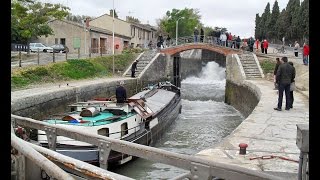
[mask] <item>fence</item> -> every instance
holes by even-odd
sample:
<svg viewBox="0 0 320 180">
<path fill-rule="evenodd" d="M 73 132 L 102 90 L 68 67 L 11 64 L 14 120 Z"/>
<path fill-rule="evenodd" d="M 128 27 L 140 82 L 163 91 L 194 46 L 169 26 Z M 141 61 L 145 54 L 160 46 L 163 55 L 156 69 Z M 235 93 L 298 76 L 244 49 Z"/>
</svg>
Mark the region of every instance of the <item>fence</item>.
<svg viewBox="0 0 320 180">
<path fill-rule="evenodd" d="M 49 145 L 50 149 L 55 149 L 56 139 L 58 135 L 67 137 L 92 144 L 99 148 L 100 167 L 107 170 L 107 159 L 110 152 L 112 150 L 133 156 L 173 166 L 190 171 L 190 172 L 180 175 L 182 176 L 171 178 L 176 180 L 185 179 L 211 179 L 216 177 L 233 180 L 254 180 L 271 179 L 276 180 L 281 178 L 259 171 L 252 170 L 237 166 L 207 160 L 196 156 L 192 156 L 175 153 L 151 147 L 120 140 L 114 139 L 100 135 L 96 135 L 89 133 L 75 130 L 71 128 L 55 126 L 36 120 L 15 115 L 11 115 L 13 125 L 37 129 L 45 131 L 48 137 Z"/>
<path fill-rule="evenodd" d="M 28 52 L 29 48 L 29 46 L 25 44 L 18 44 L 12 43 L 11 46 L 11 51 L 19 51 Z"/>
</svg>

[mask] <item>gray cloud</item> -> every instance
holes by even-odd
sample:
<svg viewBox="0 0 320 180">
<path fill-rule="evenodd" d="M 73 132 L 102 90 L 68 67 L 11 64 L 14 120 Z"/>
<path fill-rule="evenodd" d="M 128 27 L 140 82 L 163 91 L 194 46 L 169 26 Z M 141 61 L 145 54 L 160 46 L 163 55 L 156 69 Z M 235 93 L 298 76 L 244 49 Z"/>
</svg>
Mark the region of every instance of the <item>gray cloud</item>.
<svg viewBox="0 0 320 180">
<path fill-rule="evenodd" d="M 234 34 L 244 37 L 254 36 L 255 20 L 256 13 L 262 14 L 268 2 L 270 2 L 271 11 L 275 0 L 223 0 L 225 1 L 217 0 L 114 0 L 114 6 L 121 19 L 125 19 L 126 16 L 134 16 L 144 23 L 149 23 L 152 25 L 156 25 L 156 19 L 162 18 L 168 10 L 172 10 L 174 8 L 179 9 L 190 8 L 199 9 L 201 17 L 202 15 L 201 21 L 204 25 L 213 27 L 217 26 L 221 27 L 225 27 Z M 71 8 L 71 13 L 78 15 L 87 15 L 96 17 L 109 12 L 113 5 L 113 0 L 39 0 L 42 2 L 61 3 Z M 279 4 L 280 10 L 284 9 L 289 0 L 277 0 Z"/>
</svg>

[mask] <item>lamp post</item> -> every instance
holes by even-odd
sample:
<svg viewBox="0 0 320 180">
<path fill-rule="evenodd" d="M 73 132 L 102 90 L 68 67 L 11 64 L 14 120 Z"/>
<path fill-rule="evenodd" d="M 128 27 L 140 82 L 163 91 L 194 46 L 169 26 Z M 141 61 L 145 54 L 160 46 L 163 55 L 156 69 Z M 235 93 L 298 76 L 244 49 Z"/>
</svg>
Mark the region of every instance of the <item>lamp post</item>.
<svg viewBox="0 0 320 180">
<path fill-rule="evenodd" d="M 114 65 L 114 0 L 113 1 L 113 25 L 112 23 L 113 27 L 113 44 L 112 42 L 113 48 L 113 57 L 112 55 L 113 59 L 113 77 L 114 75 L 114 70 L 115 72 Z"/>
<path fill-rule="evenodd" d="M 178 44 L 178 22 L 180 19 L 184 19 L 184 17 L 182 17 L 178 18 L 178 20 L 176 22 L 176 47 Z"/>
</svg>

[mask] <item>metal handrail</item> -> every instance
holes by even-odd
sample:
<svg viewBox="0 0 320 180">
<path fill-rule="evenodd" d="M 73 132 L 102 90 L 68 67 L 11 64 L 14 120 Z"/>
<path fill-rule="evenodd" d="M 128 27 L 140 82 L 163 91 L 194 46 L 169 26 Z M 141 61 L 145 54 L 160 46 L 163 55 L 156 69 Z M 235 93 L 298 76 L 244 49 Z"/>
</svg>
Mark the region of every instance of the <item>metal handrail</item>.
<svg viewBox="0 0 320 180">
<path fill-rule="evenodd" d="M 23 140 L 19 138 L 13 133 L 11 133 L 11 146 L 12 146 L 22 154 L 25 156 L 40 167 L 44 169 L 49 175 L 57 179 L 70 180 L 74 180 L 74 178 L 70 175 L 61 169 L 55 164 L 42 155 L 38 152 L 32 148 L 28 146 L 25 146 L 26 141 Z"/>
<path fill-rule="evenodd" d="M 179 154 L 152 147 L 142 145 L 98 135 L 93 134 L 65 127 L 60 127 L 32 119 L 11 114 L 12 119 L 14 124 L 18 125 L 46 131 L 52 131 L 54 129 L 55 134 L 65 136 L 77 140 L 86 142 L 101 147 L 99 148 L 101 152 L 113 150 L 126 154 L 161 163 L 178 167 L 186 170 L 190 170 L 193 178 L 197 177 L 201 179 L 205 179 L 216 176 L 217 177 L 227 179 L 247 180 L 256 179 L 271 179 L 276 180 L 281 178 L 266 173 L 248 169 L 243 167 L 207 160 L 196 156 Z"/>
</svg>

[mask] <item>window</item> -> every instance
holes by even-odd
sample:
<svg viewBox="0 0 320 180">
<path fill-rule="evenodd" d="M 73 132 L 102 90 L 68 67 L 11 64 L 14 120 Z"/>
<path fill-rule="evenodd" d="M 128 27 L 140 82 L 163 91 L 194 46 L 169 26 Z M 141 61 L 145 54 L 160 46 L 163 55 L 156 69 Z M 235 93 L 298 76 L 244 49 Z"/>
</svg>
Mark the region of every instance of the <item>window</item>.
<svg viewBox="0 0 320 180">
<path fill-rule="evenodd" d="M 127 134 L 128 134 L 128 124 L 127 123 L 123 123 L 121 126 L 121 137 L 122 137 Z"/>
<path fill-rule="evenodd" d="M 60 44 L 66 45 L 64 44 L 66 43 L 65 40 L 66 42 L 65 38 L 61 38 L 60 40 Z"/>
<path fill-rule="evenodd" d="M 58 43 L 59 39 L 57 38 L 55 38 L 55 44 L 59 44 L 59 41 Z"/>
<path fill-rule="evenodd" d="M 134 38 L 135 36 L 135 27 L 133 28 L 134 32 Z"/>
<path fill-rule="evenodd" d="M 109 137 L 109 128 L 102 128 L 98 130 L 98 134 L 104 136 Z"/>
</svg>

